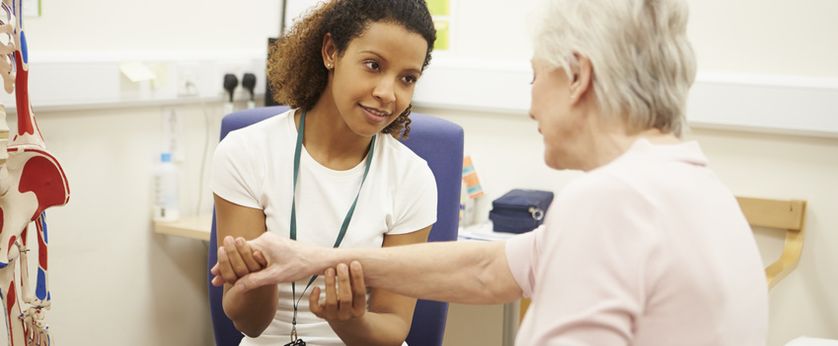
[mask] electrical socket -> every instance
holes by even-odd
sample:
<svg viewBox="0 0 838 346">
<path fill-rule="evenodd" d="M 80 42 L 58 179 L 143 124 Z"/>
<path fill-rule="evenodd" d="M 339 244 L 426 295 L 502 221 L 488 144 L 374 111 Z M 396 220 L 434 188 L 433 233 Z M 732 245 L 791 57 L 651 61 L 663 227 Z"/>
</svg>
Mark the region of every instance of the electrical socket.
<svg viewBox="0 0 838 346">
<path fill-rule="evenodd" d="M 182 97 L 190 97 L 199 96 L 200 92 L 198 87 L 197 74 L 199 67 L 197 64 L 181 64 L 177 66 L 176 77 L 175 81 L 177 90 L 177 96 Z"/>
<path fill-rule="evenodd" d="M 220 95 L 226 95 L 226 91 L 222 88 L 224 75 L 228 73 L 235 75 L 238 79 L 239 83 L 234 92 L 233 98 L 238 101 L 249 100 L 250 97 L 248 92 L 241 85 L 242 79 L 245 73 L 254 73 L 257 77 L 257 92 L 260 84 L 264 82 L 264 72 L 258 73 L 264 69 L 265 60 L 261 59 L 237 59 L 235 60 L 230 60 L 218 63 L 217 67 L 218 67 L 217 71 L 219 91 Z"/>
<path fill-rule="evenodd" d="M 224 76 L 227 74 L 232 74 L 237 78 L 238 82 L 233 94 L 233 100 L 239 100 L 243 97 L 241 83 L 243 62 L 235 60 L 230 60 L 232 61 L 219 62 L 218 67 L 218 72 L 216 75 L 219 81 L 217 85 L 220 94 L 224 96 L 225 102 L 227 99 L 227 92 L 223 89 L 224 81 Z"/>
</svg>

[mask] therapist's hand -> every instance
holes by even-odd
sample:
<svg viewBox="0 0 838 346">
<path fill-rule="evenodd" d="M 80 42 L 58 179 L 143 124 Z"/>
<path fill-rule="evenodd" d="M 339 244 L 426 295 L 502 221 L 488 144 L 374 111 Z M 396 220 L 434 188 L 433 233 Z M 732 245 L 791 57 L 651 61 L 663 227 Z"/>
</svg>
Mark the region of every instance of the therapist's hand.
<svg viewBox="0 0 838 346">
<path fill-rule="evenodd" d="M 230 236 L 226 236 L 222 241 L 223 245 L 218 248 L 217 257 L 218 261 L 211 271 L 214 276 L 212 284 L 216 286 L 221 286 L 226 283 L 233 284 L 239 279 L 250 273 L 261 270 L 267 266 L 267 262 L 261 252 L 253 249 L 243 237 L 234 238 Z"/>
<path fill-rule="evenodd" d="M 217 282 L 231 284 L 236 283 L 232 289 L 246 291 L 263 286 L 282 283 L 286 283 L 302 279 L 321 271 L 323 267 L 318 268 L 312 260 L 323 256 L 317 252 L 327 251 L 332 249 L 310 247 L 270 232 L 266 232 L 247 243 L 254 252 L 260 253 L 266 265 L 262 270 L 252 271 L 242 277 L 238 277 L 231 281 L 214 267 L 211 274 L 215 275 L 213 285 Z"/>
<path fill-rule="evenodd" d="M 315 287 L 309 297 L 309 304 L 311 312 L 317 316 L 330 322 L 343 322 L 362 317 L 366 313 L 367 304 L 363 270 L 359 262 L 355 261 L 348 265 L 341 263 L 335 268 L 328 268 L 325 272 L 325 300 L 320 303 L 320 287 Z"/>
</svg>

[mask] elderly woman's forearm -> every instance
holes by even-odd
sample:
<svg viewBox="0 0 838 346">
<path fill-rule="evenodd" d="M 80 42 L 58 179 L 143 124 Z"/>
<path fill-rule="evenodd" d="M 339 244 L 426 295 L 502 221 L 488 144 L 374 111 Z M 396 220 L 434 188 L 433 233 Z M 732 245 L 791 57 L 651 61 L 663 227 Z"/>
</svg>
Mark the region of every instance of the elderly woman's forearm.
<svg viewBox="0 0 838 346">
<path fill-rule="evenodd" d="M 481 304 L 504 303 L 520 297 L 521 291 L 508 269 L 503 242 L 470 242 L 442 242 L 378 249 L 346 249 L 335 251 L 328 260 L 331 265 L 357 260 L 362 264 L 367 285 L 386 289 L 396 293 L 417 298 L 471 304 Z"/>
</svg>

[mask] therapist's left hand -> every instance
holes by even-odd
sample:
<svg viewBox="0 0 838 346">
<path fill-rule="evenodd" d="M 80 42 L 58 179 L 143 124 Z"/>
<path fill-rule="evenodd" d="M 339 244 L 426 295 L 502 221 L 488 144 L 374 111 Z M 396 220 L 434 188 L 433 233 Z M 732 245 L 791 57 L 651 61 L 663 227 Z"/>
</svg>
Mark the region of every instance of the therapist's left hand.
<svg viewBox="0 0 838 346">
<path fill-rule="evenodd" d="M 266 267 L 267 263 L 260 251 L 252 249 L 246 240 L 242 237 L 233 238 L 232 236 L 227 236 L 222 239 L 222 246 L 218 246 L 217 258 L 217 262 L 210 271 L 213 275 L 211 282 L 214 286 L 221 286 L 226 283 L 233 284 L 240 278 L 250 273 L 259 271 Z"/>
<path fill-rule="evenodd" d="M 263 269 L 249 273 L 235 280 L 229 280 L 219 275 L 218 268 L 213 268 L 212 274 L 215 275 L 214 282 L 234 284 L 233 289 L 244 292 L 263 286 L 282 283 L 288 283 L 306 278 L 313 274 L 321 272 L 323 267 L 321 262 L 311 260 L 322 258 L 325 251 L 334 250 L 330 248 L 321 248 L 303 245 L 286 237 L 279 236 L 271 232 L 266 232 L 256 238 L 247 242 L 254 252 L 259 254 L 259 261 L 267 265 Z"/>
<path fill-rule="evenodd" d="M 321 292 L 319 286 L 313 289 L 309 297 L 309 304 L 311 312 L 317 316 L 331 322 L 342 322 L 362 317 L 365 313 L 367 308 L 367 299 L 362 266 L 359 262 L 353 261 L 350 265 L 340 264 L 334 268 L 328 268 L 325 272 L 325 300 L 321 303 L 319 298 Z"/>
</svg>

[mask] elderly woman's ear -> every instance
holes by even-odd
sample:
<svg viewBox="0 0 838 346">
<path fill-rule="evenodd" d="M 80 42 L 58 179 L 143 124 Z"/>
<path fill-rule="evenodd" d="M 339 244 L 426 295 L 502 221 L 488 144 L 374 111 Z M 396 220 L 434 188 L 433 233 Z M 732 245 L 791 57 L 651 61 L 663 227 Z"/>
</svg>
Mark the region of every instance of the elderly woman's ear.
<svg viewBox="0 0 838 346">
<path fill-rule="evenodd" d="M 574 63 L 570 64 L 570 70 L 568 73 L 571 81 L 569 90 L 570 92 L 570 99 L 574 104 L 580 100 L 589 92 L 593 89 L 593 68 L 590 59 L 587 57 L 578 53 L 574 53 Z"/>
</svg>

